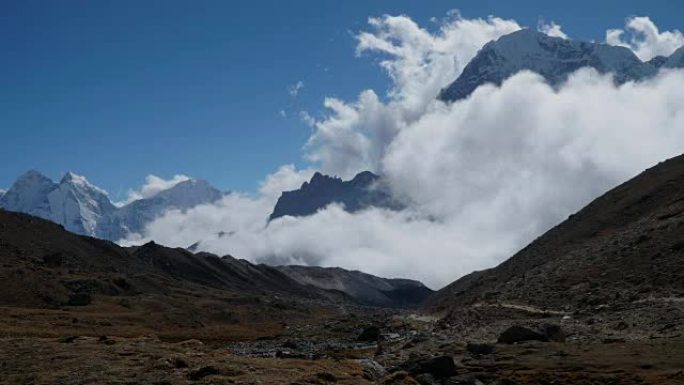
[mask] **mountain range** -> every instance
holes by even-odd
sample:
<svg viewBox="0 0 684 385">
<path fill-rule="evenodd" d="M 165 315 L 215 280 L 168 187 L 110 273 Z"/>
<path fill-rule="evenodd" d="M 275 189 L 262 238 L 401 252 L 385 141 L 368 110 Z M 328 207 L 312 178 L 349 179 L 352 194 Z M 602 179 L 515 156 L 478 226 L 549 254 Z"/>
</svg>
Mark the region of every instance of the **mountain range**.
<svg viewBox="0 0 684 385">
<path fill-rule="evenodd" d="M 23 174 L 6 193 L 0 190 L 0 354 L 2 383 L 131 383 L 180 384 L 193 383 L 338 384 L 605 385 L 684 384 L 684 231 L 684 154 L 658 164 L 604 194 L 495 267 L 463 276 L 436 292 L 413 280 L 380 278 L 362 272 L 333 268 L 255 264 L 232 257 L 163 246 L 153 242 L 126 248 L 109 241 L 143 230 L 145 225 L 168 210 L 182 210 L 221 199 L 224 194 L 203 181 L 188 180 L 151 196 L 117 208 L 102 189 L 69 172 L 58 183 L 33 170 Z M 486 44 L 455 81 L 438 96 L 448 102 L 461 100 L 485 83 L 499 84 L 522 69 L 537 72 L 553 85 L 561 84 L 571 72 L 585 66 L 613 75 L 617 83 L 646 79 L 661 69 L 684 67 L 684 47 L 669 56 L 642 62 L 625 48 L 553 38 L 524 29 Z M 283 192 L 268 220 L 310 215 L 334 202 L 351 212 L 373 207 L 401 210 L 381 176 L 364 171 L 348 181 L 318 173 L 296 190 Z M 429 262 L 430 254 L 415 256 Z"/>
<path fill-rule="evenodd" d="M 221 198 L 224 194 L 211 186 L 208 182 L 194 179 L 181 182 L 153 196 L 137 200 L 121 207 L 115 206 L 110 200 L 106 192 L 90 183 L 85 177 L 68 172 L 58 183 L 36 171 L 31 170 L 18 177 L 14 183 L 0 198 L 0 208 L 11 211 L 22 212 L 52 221 L 62 225 L 68 230 L 77 234 L 93 236 L 114 241 L 120 240 L 130 233 L 140 233 L 145 225 L 169 210 L 174 209 L 184 210 L 201 204 L 213 202 Z"/>
<path fill-rule="evenodd" d="M 660 68 L 684 68 L 684 46 L 668 57 L 657 57 L 647 62 L 643 62 L 629 48 L 598 43 L 570 40 L 551 36 L 529 29 L 522 29 L 487 43 L 466 66 L 457 79 L 440 92 L 439 99 L 449 103 L 466 98 L 480 86 L 486 84 L 501 85 L 506 79 L 523 70 L 531 71 L 543 76 L 546 81 L 553 86 L 560 84 L 572 73 L 581 68 L 587 67 L 595 69 L 599 72 L 612 74 L 616 83 L 620 84 L 630 81 L 638 81 L 654 76 Z"/>
<path fill-rule="evenodd" d="M 36 171 L 32 170 L 20 176 L 6 193 L 0 195 L 0 208 L 10 211 L 22 212 L 49 220 L 62 225 L 71 232 L 118 242 L 131 234 L 141 234 L 147 225 L 170 210 L 185 210 L 200 205 L 214 202 L 226 195 L 203 180 L 188 179 L 152 196 L 136 200 L 119 207 L 113 204 L 105 191 L 88 182 L 86 178 L 69 172 L 58 183 Z M 391 197 L 389 189 L 378 175 L 365 170 L 348 181 L 318 173 L 296 190 L 282 192 L 268 220 L 272 220 L 285 216 L 308 216 L 332 203 L 341 204 L 349 213 L 370 207 L 380 207 L 399 210 L 403 207 Z"/>
<path fill-rule="evenodd" d="M 115 241 L 125 238 L 129 234 L 143 232 L 146 225 L 169 210 L 185 210 L 201 204 L 214 202 L 225 195 L 205 181 L 197 180 L 184 181 L 151 197 L 134 201 L 122 207 L 115 206 L 109 199 L 105 191 L 89 183 L 84 177 L 69 172 L 57 183 L 35 171 L 29 171 L 18 178 L 8 191 L 0 191 L 0 208 L 31 214 L 61 224 L 69 231 Z M 584 67 L 593 68 L 602 73 L 612 73 L 617 84 L 652 77 L 661 69 L 684 68 L 684 46 L 668 57 L 656 57 L 644 63 L 628 48 L 597 43 L 568 40 L 527 29 L 522 29 L 487 43 L 466 66 L 458 78 L 440 92 L 439 98 L 444 101 L 453 102 L 467 97 L 480 86 L 486 84 L 500 85 L 504 80 L 521 71 L 528 70 L 539 74 L 552 85 L 559 85 L 573 72 Z M 388 186 L 381 177 L 366 170 L 347 181 L 317 172 L 297 190 L 283 192 L 268 219 L 273 220 L 285 216 L 308 216 L 332 203 L 341 204 L 346 211 L 353 212 L 374 206 L 400 211 L 404 206 L 393 197 Z"/>
</svg>

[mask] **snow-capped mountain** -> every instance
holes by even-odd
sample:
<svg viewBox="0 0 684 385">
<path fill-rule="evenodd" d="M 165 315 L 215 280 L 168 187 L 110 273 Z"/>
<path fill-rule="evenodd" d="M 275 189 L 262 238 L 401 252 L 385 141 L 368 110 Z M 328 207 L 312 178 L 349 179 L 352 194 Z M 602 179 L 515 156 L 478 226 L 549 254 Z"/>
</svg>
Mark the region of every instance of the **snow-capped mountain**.
<svg viewBox="0 0 684 385">
<path fill-rule="evenodd" d="M 20 176 L 8 191 L 0 199 L 0 208 L 27 213 L 61 224 L 68 230 L 80 234 L 93 235 L 96 224 L 99 219 L 115 210 L 114 205 L 109 201 L 106 192 L 89 183 L 85 178 L 72 173 L 67 173 L 58 184 L 36 171 L 32 170 Z"/>
<path fill-rule="evenodd" d="M 98 221 L 102 218 L 110 214 L 116 210 L 105 191 L 89 183 L 85 177 L 68 172 L 62 179 L 55 189 L 48 194 L 48 198 L 51 212 L 50 219 L 55 222 L 63 224 L 66 229 L 75 233 L 93 235 Z"/>
<path fill-rule="evenodd" d="M 99 222 L 95 232 L 96 237 L 113 240 L 120 240 L 130 233 L 140 233 L 148 223 L 159 217 L 165 212 L 172 209 L 185 210 L 201 204 L 214 202 L 224 196 L 225 194 L 214 188 L 206 181 L 191 179 L 180 183 L 151 197 L 134 201 L 105 217 Z"/>
<path fill-rule="evenodd" d="M 69 172 L 57 183 L 37 171 L 31 170 L 18 178 L 9 190 L 0 197 L 0 208 L 11 211 L 23 212 L 59 223 L 71 232 L 116 241 L 122 239 L 130 232 L 141 232 L 146 224 L 157 218 L 167 211 L 173 209 L 187 209 L 200 204 L 213 202 L 222 197 L 223 193 L 214 188 L 206 182 L 192 179 L 180 183 L 151 197 L 134 201 L 122 207 L 116 207 L 110 200 L 106 192 L 90 183 L 82 176 Z"/>
<path fill-rule="evenodd" d="M 684 50 L 680 49 L 669 58 L 655 58 L 648 62 L 642 62 L 629 48 L 589 42 L 574 41 L 551 36 L 528 29 L 522 29 L 490 42 L 485 45 L 464 69 L 460 76 L 440 93 L 439 98 L 444 101 L 453 102 L 467 97 L 478 87 L 487 83 L 498 85 L 511 76 L 522 70 L 529 70 L 540 74 L 552 85 L 556 85 L 566 80 L 568 75 L 582 67 L 591 67 L 602 73 L 612 73 L 616 82 L 620 84 L 629 81 L 645 79 L 656 74 L 661 66 L 667 68 L 684 67 Z"/>
<path fill-rule="evenodd" d="M 56 183 L 33 169 L 18 177 L 14 183 L 0 199 L 0 207 L 12 211 L 18 211 L 50 220 L 50 211 L 49 202 L 47 197 L 49 193 L 56 188 Z"/>
</svg>

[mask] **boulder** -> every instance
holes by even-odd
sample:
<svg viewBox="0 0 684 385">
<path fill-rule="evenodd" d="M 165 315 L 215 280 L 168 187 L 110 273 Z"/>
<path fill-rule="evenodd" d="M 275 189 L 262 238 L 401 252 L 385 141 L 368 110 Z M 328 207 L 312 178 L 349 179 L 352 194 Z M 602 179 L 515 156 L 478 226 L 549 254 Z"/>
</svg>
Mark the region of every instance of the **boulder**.
<svg viewBox="0 0 684 385">
<path fill-rule="evenodd" d="M 505 330 L 498 338 L 497 342 L 505 344 L 512 344 L 520 342 L 529 341 L 541 341 L 545 342 L 549 339 L 543 334 L 526 327 L 515 325 Z"/>
<path fill-rule="evenodd" d="M 437 385 L 437 383 L 435 379 L 431 374 L 427 373 L 417 375 L 414 379 L 421 385 Z"/>
<path fill-rule="evenodd" d="M 542 328 L 543 333 L 549 341 L 560 342 L 565 342 L 566 336 L 562 329 L 561 329 L 560 325 L 552 324 L 544 324 Z"/>
<path fill-rule="evenodd" d="M 379 327 L 375 326 L 371 326 L 366 328 L 362 331 L 362 333 L 358 336 L 357 340 L 361 342 L 377 342 L 381 337 L 381 331 Z"/>
<path fill-rule="evenodd" d="M 363 377 L 370 381 L 377 381 L 381 379 L 385 376 L 386 372 L 385 368 L 380 364 L 374 360 L 369 358 L 366 358 L 358 360 L 363 369 Z"/>
</svg>

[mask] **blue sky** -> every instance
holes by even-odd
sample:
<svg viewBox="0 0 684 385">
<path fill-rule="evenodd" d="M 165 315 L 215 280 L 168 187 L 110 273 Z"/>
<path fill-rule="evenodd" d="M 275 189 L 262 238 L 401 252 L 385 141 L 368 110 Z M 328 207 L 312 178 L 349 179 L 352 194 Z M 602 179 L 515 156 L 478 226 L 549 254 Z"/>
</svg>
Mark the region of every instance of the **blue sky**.
<svg viewBox="0 0 684 385">
<path fill-rule="evenodd" d="M 382 93 L 389 84 L 372 56 L 354 56 L 354 33 L 367 29 L 367 17 L 385 14 L 406 14 L 427 27 L 431 17 L 443 17 L 449 9 L 459 9 L 465 17 L 485 17 L 492 14 L 535 27 L 539 19 L 558 22 L 572 38 L 603 40 L 606 29 L 623 27 L 626 16 L 647 15 L 663 30 L 682 29 L 680 1 L 584 1 L 562 2 L 536 1 L 451 1 L 377 0 L 349 1 L 315 0 L 309 1 L 200 1 L 4 1 L 0 3 L 0 81 L 0 187 L 8 187 L 17 175 L 32 167 L 58 179 L 68 169 L 87 176 L 94 183 L 108 190 L 114 198 L 122 198 L 128 188 L 139 186 L 147 174 L 169 177 L 179 173 L 207 179 L 219 188 L 252 192 L 264 176 L 285 163 L 304 164 L 301 149 L 312 130 L 297 117 L 300 110 L 320 116 L 325 95 L 351 99 L 364 88 L 372 88 Z M 296 97 L 289 94 L 288 88 L 300 81 L 305 84 Z"/>
</svg>

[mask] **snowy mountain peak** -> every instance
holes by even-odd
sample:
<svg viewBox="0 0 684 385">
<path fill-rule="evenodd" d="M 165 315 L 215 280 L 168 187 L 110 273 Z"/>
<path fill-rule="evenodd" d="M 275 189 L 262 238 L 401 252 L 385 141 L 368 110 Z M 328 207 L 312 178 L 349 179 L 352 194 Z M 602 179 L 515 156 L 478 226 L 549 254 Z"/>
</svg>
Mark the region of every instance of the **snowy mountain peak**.
<svg viewBox="0 0 684 385">
<path fill-rule="evenodd" d="M 62 179 L 57 187 L 48 194 L 48 200 L 51 208 L 50 219 L 55 222 L 63 224 L 67 230 L 81 234 L 93 235 L 96 225 L 100 218 L 114 211 L 114 207 L 105 191 L 89 183 L 85 177 L 69 172 Z"/>
<path fill-rule="evenodd" d="M 36 170 L 31 170 L 18 177 L 10 189 L 0 196 L 0 208 L 31 214 L 60 224 L 72 232 L 114 240 L 118 240 L 124 237 L 131 231 L 141 231 L 145 225 L 170 209 L 187 209 L 200 204 L 213 202 L 223 196 L 221 192 L 213 188 L 208 182 L 199 180 L 186 180 L 158 193 L 152 197 L 138 200 L 120 208 L 116 207 L 110 200 L 106 191 L 89 182 L 85 177 L 68 171 L 57 184 Z"/>
<path fill-rule="evenodd" d="M 44 218 L 49 219 L 50 208 L 47 196 L 49 192 L 56 188 L 57 184 L 47 177 L 34 170 L 31 170 L 19 176 L 12 186 L 0 198 L 0 207 L 12 211 L 19 211 Z"/>
<path fill-rule="evenodd" d="M 628 48 L 590 42 L 575 41 L 551 36 L 528 29 L 522 29 L 490 42 L 484 46 L 464 69 L 460 76 L 450 85 L 441 91 L 439 98 L 444 101 L 456 101 L 467 97 L 480 85 L 491 83 L 498 85 L 511 76 L 523 70 L 533 71 L 541 75 L 552 85 L 556 85 L 566 80 L 568 75 L 582 67 L 591 67 L 602 73 L 613 73 L 617 84 L 632 80 L 640 80 L 656 74 L 658 69 L 650 63 L 644 63 Z"/>
<path fill-rule="evenodd" d="M 59 184 L 68 184 L 76 186 L 82 189 L 87 189 L 95 192 L 99 194 L 108 195 L 106 191 L 92 184 L 83 176 L 74 173 L 70 171 L 63 176 Z"/>
</svg>

